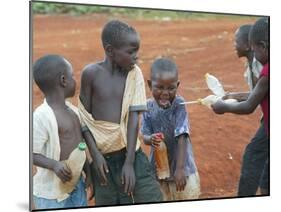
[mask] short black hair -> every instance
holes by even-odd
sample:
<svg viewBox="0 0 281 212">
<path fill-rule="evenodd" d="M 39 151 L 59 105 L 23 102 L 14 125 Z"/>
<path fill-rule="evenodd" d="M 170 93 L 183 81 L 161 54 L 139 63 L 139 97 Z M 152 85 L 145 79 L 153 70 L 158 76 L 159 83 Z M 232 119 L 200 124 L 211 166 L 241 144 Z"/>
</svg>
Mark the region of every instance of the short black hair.
<svg viewBox="0 0 281 212">
<path fill-rule="evenodd" d="M 175 62 L 172 60 L 168 58 L 158 58 L 152 63 L 151 68 L 151 79 L 154 80 L 156 79 L 156 75 L 160 73 L 160 72 L 162 73 L 166 72 L 173 73 L 178 77 L 178 68 Z"/>
<path fill-rule="evenodd" d="M 248 24 L 244 24 L 246 25 L 242 25 L 238 28 L 239 32 L 239 37 L 240 35 L 243 41 L 244 42 L 250 43 L 249 42 L 249 35 L 252 25 Z"/>
<path fill-rule="evenodd" d="M 101 37 L 104 49 L 105 47 L 105 46 L 109 44 L 113 46 L 118 48 L 119 47 L 123 44 L 124 38 L 124 36 L 128 34 L 133 33 L 137 34 L 136 30 L 131 26 L 126 23 L 122 22 L 118 20 L 111 20 L 104 26 Z"/>
<path fill-rule="evenodd" d="M 269 42 L 268 38 L 269 34 L 269 30 L 268 25 L 269 19 L 267 17 L 263 17 L 263 18 L 258 19 L 252 27 L 250 31 L 249 37 L 250 41 L 256 44 L 258 44 L 262 41 L 264 41 L 268 47 Z"/>
<path fill-rule="evenodd" d="M 47 92 L 51 89 L 56 87 L 56 82 L 58 84 L 60 75 L 64 73 L 68 67 L 65 58 L 59 55 L 47 55 L 40 58 L 34 63 L 33 68 L 33 73 L 34 79 L 36 83 L 43 93 Z"/>
</svg>

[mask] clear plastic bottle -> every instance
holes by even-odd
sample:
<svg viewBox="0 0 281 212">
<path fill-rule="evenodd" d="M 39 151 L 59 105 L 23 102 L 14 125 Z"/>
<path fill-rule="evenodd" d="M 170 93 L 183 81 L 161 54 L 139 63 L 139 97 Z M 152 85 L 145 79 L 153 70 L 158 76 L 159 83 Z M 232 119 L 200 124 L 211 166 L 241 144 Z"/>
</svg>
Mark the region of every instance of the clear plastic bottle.
<svg viewBox="0 0 281 212">
<path fill-rule="evenodd" d="M 64 183 L 61 180 L 59 184 L 61 192 L 64 193 L 71 193 L 75 187 L 81 175 L 82 170 L 86 159 L 86 152 L 85 154 L 86 147 L 87 147 L 85 142 L 80 142 L 77 148 L 74 149 L 71 153 L 68 159 L 64 161 L 65 165 L 71 170 L 72 176 L 71 180 Z"/>
<path fill-rule="evenodd" d="M 222 85 L 216 77 L 208 73 L 206 73 L 205 76 L 206 82 L 208 87 L 216 96 L 221 97 L 225 95 L 225 92 Z"/>
<path fill-rule="evenodd" d="M 206 72 L 205 77 L 208 88 L 214 93 L 214 95 L 210 95 L 206 97 L 203 99 L 199 99 L 199 102 L 204 105 L 205 105 L 210 108 L 212 104 L 213 104 L 220 99 L 226 94 L 224 90 L 222 85 L 216 77 Z M 233 103 L 238 101 L 235 99 L 228 99 L 223 101 L 226 103 Z"/>
<path fill-rule="evenodd" d="M 211 108 L 211 105 L 215 103 L 218 99 L 220 99 L 218 96 L 214 95 L 210 95 L 202 99 L 198 99 L 198 101 L 199 103 L 208 107 Z"/>
<path fill-rule="evenodd" d="M 156 135 L 163 139 L 162 143 L 161 141 L 159 147 L 155 148 L 154 155 L 155 156 L 156 170 L 158 178 L 159 179 L 165 179 L 170 177 L 170 171 L 168 157 L 167 153 L 167 149 L 166 145 L 164 141 L 164 136 L 162 133 L 158 133 L 160 134 Z"/>
<path fill-rule="evenodd" d="M 203 105 L 208 106 L 206 107 L 211 108 L 211 105 L 216 103 L 219 99 L 220 99 L 222 98 L 215 95 L 210 95 L 202 99 L 198 99 L 198 102 Z M 226 103 L 234 103 L 238 101 L 235 99 L 225 99 L 227 100 L 222 100 Z"/>
<path fill-rule="evenodd" d="M 211 105 L 215 103 L 220 99 L 226 94 L 224 90 L 222 85 L 216 77 L 208 73 L 205 74 L 205 78 L 208 88 L 214 93 L 202 99 L 200 97 L 198 100 L 181 103 L 179 104 L 194 104 L 199 103 L 199 104 L 207 106 L 209 108 L 211 108 Z M 222 100 L 226 103 L 234 103 L 238 101 L 235 99 L 225 99 L 227 100 Z"/>
</svg>

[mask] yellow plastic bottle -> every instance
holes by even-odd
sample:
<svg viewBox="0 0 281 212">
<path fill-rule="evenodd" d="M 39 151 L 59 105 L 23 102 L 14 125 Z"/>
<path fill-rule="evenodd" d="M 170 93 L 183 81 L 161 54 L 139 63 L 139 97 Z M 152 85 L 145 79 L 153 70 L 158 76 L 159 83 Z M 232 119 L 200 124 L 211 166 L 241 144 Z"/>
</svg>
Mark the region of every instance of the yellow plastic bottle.
<svg viewBox="0 0 281 212">
<path fill-rule="evenodd" d="M 71 180 L 64 183 L 61 181 L 60 180 L 59 186 L 62 193 L 71 193 L 74 189 L 81 175 L 82 170 L 86 159 L 86 152 L 85 154 L 86 147 L 87 147 L 85 142 L 80 142 L 82 143 L 79 143 L 78 147 L 73 150 L 70 155 L 68 159 L 64 161 L 65 165 L 71 170 L 72 176 Z"/>
</svg>

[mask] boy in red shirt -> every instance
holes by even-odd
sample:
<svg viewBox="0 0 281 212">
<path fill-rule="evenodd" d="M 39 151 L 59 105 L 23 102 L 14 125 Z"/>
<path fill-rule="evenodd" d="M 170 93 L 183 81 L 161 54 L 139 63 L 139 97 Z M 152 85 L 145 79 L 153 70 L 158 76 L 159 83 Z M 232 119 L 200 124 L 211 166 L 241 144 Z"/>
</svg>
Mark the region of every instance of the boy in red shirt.
<svg viewBox="0 0 281 212">
<path fill-rule="evenodd" d="M 255 57 L 263 66 L 263 68 L 257 83 L 254 89 L 249 96 L 247 100 L 239 103 L 233 103 L 229 104 L 219 101 L 212 105 L 214 112 L 218 114 L 223 114 L 227 112 L 231 113 L 240 114 L 249 114 L 253 112 L 259 104 L 260 105 L 263 113 L 265 128 L 268 136 L 269 130 L 269 119 L 268 115 L 269 111 L 268 103 L 269 83 L 269 70 L 268 57 L 269 43 L 268 36 L 269 32 L 268 27 L 268 18 L 262 18 L 257 20 L 251 29 L 249 36 L 251 47 L 254 52 Z M 260 182 L 261 194 L 268 194 L 268 160 L 267 160 L 264 167 Z"/>
</svg>

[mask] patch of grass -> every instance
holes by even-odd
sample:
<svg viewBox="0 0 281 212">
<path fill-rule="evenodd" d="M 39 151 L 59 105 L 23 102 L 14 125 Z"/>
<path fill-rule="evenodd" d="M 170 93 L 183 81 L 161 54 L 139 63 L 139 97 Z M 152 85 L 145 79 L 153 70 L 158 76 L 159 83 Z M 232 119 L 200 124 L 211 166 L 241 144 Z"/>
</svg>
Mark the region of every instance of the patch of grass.
<svg viewBox="0 0 281 212">
<path fill-rule="evenodd" d="M 226 18 L 230 19 L 245 18 L 249 18 L 250 16 L 231 15 L 221 14 L 216 14 L 200 12 L 171 11 L 167 10 L 159 10 L 141 9 L 131 8 L 115 7 L 111 7 L 91 5 L 65 4 L 61 3 L 39 2 L 32 2 L 32 9 L 35 14 L 68 14 L 73 15 L 94 14 L 101 13 L 106 14 L 119 15 L 126 16 L 130 18 L 139 19 L 170 20 L 191 19 L 217 19 Z"/>
<path fill-rule="evenodd" d="M 92 6 L 83 5 L 69 4 L 53 3 L 45 2 L 47 3 L 39 2 L 33 2 L 32 5 L 32 9 L 35 14 L 62 14 L 81 15 L 91 13 L 106 13 L 110 12 L 110 7 Z"/>
</svg>

